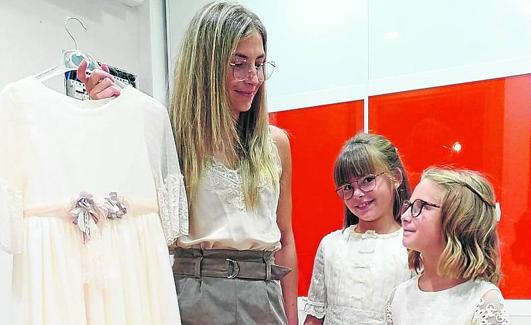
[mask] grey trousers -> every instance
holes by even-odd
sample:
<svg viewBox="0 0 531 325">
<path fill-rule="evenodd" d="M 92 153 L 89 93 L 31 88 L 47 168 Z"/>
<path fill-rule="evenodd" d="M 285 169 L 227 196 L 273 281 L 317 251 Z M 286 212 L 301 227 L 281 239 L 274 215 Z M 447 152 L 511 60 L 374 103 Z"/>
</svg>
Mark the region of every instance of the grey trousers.
<svg viewBox="0 0 531 325">
<path fill-rule="evenodd" d="M 176 269 L 174 263 L 174 275 L 179 304 L 182 325 L 251 325 L 255 324 L 272 325 L 287 324 L 281 288 L 279 280 L 267 280 L 214 277 L 209 276 L 182 274 Z M 227 259 L 238 261 L 256 261 L 265 260 L 271 263 L 271 252 L 253 251 L 236 251 L 226 250 L 208 251 L 207 256 L 203 256 L 202 251 L 195 249 L 179 249 L 175 254 L 176 264 L 181 257 L 187 258 L 199 255 L 205 265 L 204 260 L 214 258 L 223 261 Z"/>
</svg>

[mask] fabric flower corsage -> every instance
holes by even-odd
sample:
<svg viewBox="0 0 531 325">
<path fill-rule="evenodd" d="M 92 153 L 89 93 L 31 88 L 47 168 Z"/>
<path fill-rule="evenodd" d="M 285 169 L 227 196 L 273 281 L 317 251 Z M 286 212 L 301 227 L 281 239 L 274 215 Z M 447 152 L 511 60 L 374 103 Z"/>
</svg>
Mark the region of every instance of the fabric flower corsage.
<svg viewBox="0 0 531 325">
<path fill-rule="evenodd" d="M 82 233 L 84 242 L 90 239 L 91 230 L 91 226 L 97 224 L 99 220 L 99 215 L 100 215 L 98 207 L 96 205 L 92 195 L 84 192 L 82 192 L 77 200 L 73 201 L 72 207 L 69 212 L 71 213 L 74 219 L 72 223 L 76 224 Z"/>
<path fill-rule="evenodd" d="M 127 213 L 127 209 L 124 204 L 119 198 L 116 192 L 110 192 L 109 197 L 105 197 L 102 209 L 104 210 L 107 219 L 115 219 L 120 218 Z"/>
</svg>

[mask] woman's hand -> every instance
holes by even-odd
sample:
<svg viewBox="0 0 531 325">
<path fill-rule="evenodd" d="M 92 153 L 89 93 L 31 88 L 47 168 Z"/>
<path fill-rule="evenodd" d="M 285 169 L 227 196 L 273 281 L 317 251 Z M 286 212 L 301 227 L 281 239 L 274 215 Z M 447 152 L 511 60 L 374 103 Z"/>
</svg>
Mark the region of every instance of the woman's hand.
<svg viewBox="0 0 531 325">
<path fill-rule="evenodd" d="M 102 99 L 120 95 L 121 89 L 117 86 L 114 83 L 113 77 L 109 73 L 109 69 L 107 65 L 103 64 L 101 69 L 96 69 L 92 71 L 90 77 L 87 77 L 86 70 L 88 65 L 87 61 L 83 60 L 79 66 L 77 72 L 77 76 L 79 80 L 85 84 L 85 87 L 91 99 Z"/>
</svg>

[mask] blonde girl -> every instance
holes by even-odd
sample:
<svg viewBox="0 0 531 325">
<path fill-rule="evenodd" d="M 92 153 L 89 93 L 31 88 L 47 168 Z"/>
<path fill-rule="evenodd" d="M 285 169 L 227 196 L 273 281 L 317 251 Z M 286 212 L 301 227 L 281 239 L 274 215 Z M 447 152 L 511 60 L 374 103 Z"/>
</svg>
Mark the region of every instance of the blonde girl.
<svg viewBox="0 0 531 325">
<path fill-rule="evenodd" d="M 418 275 L 397 287 L 387 304 L 386 311 L 386 324 L 509 324 L 505 310 L 503 297 L 497 286 L 500 279 L 500 267 L 497 228 L 497 217 L 493 187 L 483 176 L 475 171 L 440 168 L 429 168 L 423 172 L 421 181 L 415 189 L 410 200 L 403 203 L 402 214 L 402 222 L 404 229 L 403 243 L 409 250 L 409 265 Z"/>
</svg>

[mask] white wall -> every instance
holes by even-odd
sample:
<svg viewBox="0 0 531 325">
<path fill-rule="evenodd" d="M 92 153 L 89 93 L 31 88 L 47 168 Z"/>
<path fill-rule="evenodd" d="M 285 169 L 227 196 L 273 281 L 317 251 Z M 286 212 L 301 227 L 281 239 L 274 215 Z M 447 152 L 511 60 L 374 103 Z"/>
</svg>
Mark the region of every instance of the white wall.
<svg viewBox="0 0 531 325">
<path fill-rule="evenodd" d="M 139 7 L 129 7 L 116 0 L 27 0 L 23 1 L 13 0 L 1 0 L 0 5 L 0 89 L 8 83 L 39 72 L 59 63 L 61 59 L 61 50 L 74 48 L 74 44 L 65 31 L 63 23 L 66 17 L 73 16 L 80 18 L 87 28 L 87 32 L 75 21 L 70 21 L 68 25 L 76 38 L 79 49 L 89 53 L 98 60 L 139 75 L 140 89 L 150 94 L 155 94 L 157 99 L 164 100 L 161 95 L 166 87 L 165 45 L 164 4 L 163 0 L 144 1 Z"/>
<path fill-rule="evenodd" d="M 336 0 L 332 1 L 312 0 L 301 1 L 293 0 L 277 0 L 271 1 L 245 0 L 240 2 L 258 14 L 268 30 L 268 60 L 275 60 L 277 67 L 272 77 L 268 82 L 268 93 L 272 110 L 296 108 L 346 101 L 362 97 L 366 91 L 368 52 L 367 47 L 368 23 L 367 18 L 368 0 Z"/>
<path fill-rule="evenodd" d="M 239 2 L 256 12 L 267 27 L 269 40 L 268 49 L 268 59 L 277 62 L 277 68 L 268 83 L 268 94 L 271 111 L 299 108 L 366 98 L 371 95 L 522 74 L 531 72 L 531 0 L 468 0 L 429 1 L 417 0 L 406 1 L 380 0 L 308 0 L 303 2 L 296 0 L 240 0 Z M 171 67 L 174 62 L 185 27 L 195 12 L 208 1 L 166 0 L 168 21 L 168 48 Z"/>
<path fill-rule="evenodd" d="M 276 61 L 276 67 L 272 77 L 267 82 L 270 111 L 325 104 L 362 98 L 366 92 L 366 84 L 368 75 L 367 10 L 367 0 L 337 0 L 325 2 L 334 5 L 326 5 L 322 0 L 307 0 L 303 2 L 295 0 L 240 0 L 239 2 L 256 12 L 264 23 L 268 32 L 268 60 Z M 184 0 L 167 0 L 169 66 L 173 67 L 186 26 L 197 10 L 210 1 L 204 0 L 191 2 Z"/>
<path fill-rule="evenodd" d="M 69 16 L 75 16 L 83 21 L 88 30 L 84 31 L 74 20 L 69 22 L 70 29 L 76 38 L 80 50 L 86 51 L 98 60 L 137 74 L 141 90 L 153 96 L 162 102 L 166 102 L 167 90 L 167 77 L 165 35 L 165 8 L 163 0 L 144 1 L 139 7 L 129 7 L 116 0 L 1 0 L 0 5 L 0 90 L 8 83 L 37 73 L 59 63 L 61 59 L 61 50 L 74 48 L 73 43 L 64 30 L 63 20 Z M 0 251 L 0 324 L 9 324 L 10 298 L 11 257 Z M 55 78 L 51 84 L 53 88 L 61 89 L 62 78 Z"/>
<path fill-rule="evenodd" d="M 369 7 L 369 95 L 373 95 L 450 84 L 522 74 L 531 72 L 531 0 L 462 0 L 428 1 L 418 0 L 404 1 L 372 0 Z"/>
</svg>

